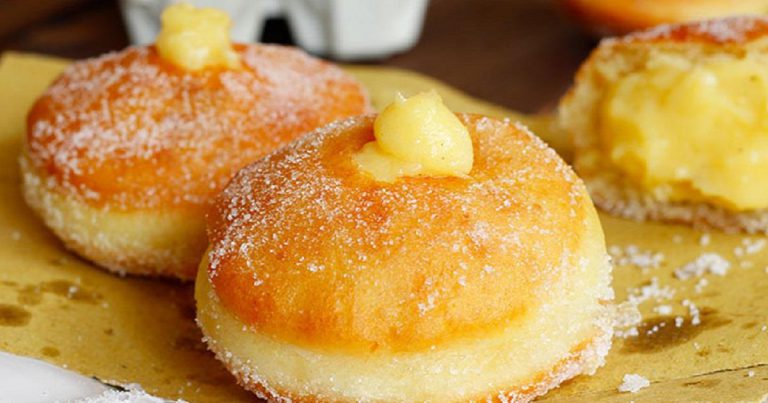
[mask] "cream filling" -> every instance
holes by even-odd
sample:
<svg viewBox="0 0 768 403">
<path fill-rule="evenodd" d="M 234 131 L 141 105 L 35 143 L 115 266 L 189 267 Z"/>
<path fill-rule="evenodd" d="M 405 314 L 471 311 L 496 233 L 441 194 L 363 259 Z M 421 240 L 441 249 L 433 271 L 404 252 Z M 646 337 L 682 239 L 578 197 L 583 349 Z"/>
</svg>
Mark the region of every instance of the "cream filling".
<svg viewBox="0 0 768 403">
<path fill-rule="evenodd" d="M 240 68 L 240 60 L 232 45 L 229 36 L 229 31 L 231 24 L 230 18 L 225 12 L 212 8 L 197 8 L 187 3 L 178 3 L 168 6 L 163 12 L 161 18 L 162 26 L 161 31 L 156 40 L 156 48 L 162 58 L 188 71 L 195 71 L 210 67 Z"/>
<path fill-rule="evenodd" d="M 353 158 L 359 168 L 379 181 L 392 182 L 402 176 L 429 176 L 436 177 L 451 176 L 466 177 L 472 169 L 474 154 L 472 140 L 468 130 L 453 112 L 444 105 L 442 99 L 435 91 L 416 94 L 406 99 L 400 95 L 378 115 L 374 123 L 374 133 L 376 140 L 366 144 Z"/>
<path fill-rule="evenodd" d="M 644 69 L 626 75 L 611 86 L 602 102 L 597 130 L 607 157 L 637 183 L 663 201 L 704 201 L 733 210 L 740 211 L 768 208 L 768 71 L 765 61 L 747 56 L 743 58 L 715 57 L 696 63 L 680 56 L 658 54 L 651 58 Z"/>
</svg>

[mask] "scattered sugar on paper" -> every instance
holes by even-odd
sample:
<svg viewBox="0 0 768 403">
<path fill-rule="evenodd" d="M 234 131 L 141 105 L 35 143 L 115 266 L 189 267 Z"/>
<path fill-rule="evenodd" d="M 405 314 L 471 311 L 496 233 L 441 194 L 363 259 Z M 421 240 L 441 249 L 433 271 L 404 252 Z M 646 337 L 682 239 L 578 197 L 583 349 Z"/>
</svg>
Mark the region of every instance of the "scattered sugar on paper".
<svg viewBox="0 0 768 403">
<path fill-rule="evenodd" d="M 628 298 L 628 301 L 638 305 L 644 302 L 652 299 L 657 301 L 668 300 L 674 297 L 675 293 L 674 289 L 668 286 L 660 287 L 658 277 L 652 277 L 650 284 L 635 288 L 630 289 L 630 294 Z"/>
<path fill-rule="evenodd" d="M 672 307 L 669 305 L 659 305 L 654 308 L 654 311 L 661 315 L 668 315 L 672 313 Z"/>
<path fill-rule="evenodd" d="M 691 324 L 695 326 L 699 325 L 701 322 L 700 312 L 698 308 L 692 301 L 686 299 L 682 301 L 682 305 L 688 308 L 691 318 Z"/>
<path fill-rule="evenodd" d="M 748 238 L 744 238 L 742 241 L 743 249 L 740 249 L 744 252 L 741 254 L 752 255 L 758 253 L 763 250 L 768 243 L 768 241 L 762 238 L 758 239 Z"/>
<path fill-rule="evenodd" d="M 643 269 L 647 269 L 658 268 L 664 261 L 664 256 L 661 252 L 657 252 L 646 250 L 642 250 L 635 245 L 631 244 L 623 248 L 615 245 L 609 247 L 608 251 L 615 264 L 619 266 L 624 266 L 631 265 Z"/>
<path fill-rule="evenodd" d="M 637 326 L 642 321 L 642 317 L 638 310 L 638 306 L 647 301 L 652 300 L 659 302 L 669 300 L 673 298 L 676 291 L 668 286 L 660 287 L 658 277 L 653 277 L 650 283 L 641 287 L 631 288 L 628 291 L 628 300 L 617 306 L 617 318 L 614 333 L 615 337 L 625 338 L 638 336 L 639 332 Z M 667 308 L 660 308 L 664 310 Z"/>
<path fill-rule="evenodd" d="M 624 393 L 628 392 L 631 393 L 636 393 L 640 390 L 649 386 L 651 381 L 640 375 L 636 374 L 625 374 L 623 378 L 622 384 L 618 387 L 618 391 Z"/>
<path fill-rule="evenodd" d="M 702 254 L 693 261 L 686 264 L 674 271 L 675 277 L 681 280 L 686 280 L 695 277 L 700 277 L 707 273 L 723 276 L 727 273 L 731 266 L 730 262 L 718 254 L 710 252 Z"/>
<path fill-rule="evenodd" d="M 694 291 L 698 294 L 700 294 L 707 285 L 709 285 L 709 281 L 705 278 L 700 278 L 698 282 L 696 284 L 694 288 Z"/>
</svg>

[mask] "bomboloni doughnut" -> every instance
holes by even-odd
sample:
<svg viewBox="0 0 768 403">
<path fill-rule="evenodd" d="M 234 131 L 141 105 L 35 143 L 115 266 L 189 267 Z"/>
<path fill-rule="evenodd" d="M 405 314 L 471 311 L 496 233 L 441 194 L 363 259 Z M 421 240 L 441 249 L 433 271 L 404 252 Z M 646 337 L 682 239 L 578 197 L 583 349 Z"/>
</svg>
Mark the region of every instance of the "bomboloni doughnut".
<svg viewBox="0 0 768 403">
<path fill-rule="evenodd" d="M 575 169 L 585 181 L 596 204 L 610 213 L 638 220 L 662 220 L 716 228 L 734 232 L 768 233 L 768 116 L 764 113 L 768 105 L 768 17 L 739 17 L 680 25 L 665 26 L 619 38 L 603 41 L 578 72 L 574 86 L 560 103 L 560 123 L 574 138 Z"/>
<path fill-rule="evenodd" d="M 192 279 L 206 244 L 204 214 L 212 199 L 238 169 L 296 137 L 332 121 L 367 111 L 367 99 L 363 89 L 354 79 L 337 68 L 294 49 L 281 46 L 230 44 L 226 35 L 227 17 L 213 10 L 197 10 L 186 4 L 174 6 L 163 15 L 164 29 L 157 46 L 134 47 L 71 65 L 40 97 L 29 112 L 27 140 L 21 161 L 25 199 L 68 248 L 105 268 L 122 273 L 165 276 Z"/>
<path fill-rule="evenodd" d="M 768 11 L 768 0 L 662 0 L 560 0 L 562 4 L 568 13 L 593 32 L 600 34 L 625 34 L 632 31 L 649 28 L 661 24 L 680 23 L 748 14 L 763 15 Z"/>
<path fill-rule="evenodd" d="M 271 401 L 528 401 L 576 375 L 594 373 L 610 347 L 612 331 L 607 307 L 612 298 L 609 266 L 599 220 L 581 181 L 553 150 L 519 124 L 473 115 L 446 114 L 436 95 L 428 93 L 397 101 L 378 116 L 357 117 L 331 124 L 242 169 L 217 199 L 208 217 L 210 248 L 200 268 L 196 285 L 198 320 L 210 348 L 248 390 Z"/>
</svg>

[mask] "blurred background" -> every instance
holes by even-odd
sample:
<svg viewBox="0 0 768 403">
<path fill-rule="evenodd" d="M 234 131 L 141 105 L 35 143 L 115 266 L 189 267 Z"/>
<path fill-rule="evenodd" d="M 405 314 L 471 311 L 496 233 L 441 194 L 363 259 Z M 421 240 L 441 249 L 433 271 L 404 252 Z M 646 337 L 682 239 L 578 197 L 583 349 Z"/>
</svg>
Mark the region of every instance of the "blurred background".
<svg viewBox="0 0 768 403">
<path fill-rule="evenodd" d="M 415 46 L 398 54 L 375 57 L 368 55 L 354 62 L 412 69 L 444 81 L 472 95 L 524 112 L 533 112 L 552 107 L 569 85 L 572 74 L 596 42 L 568 20 L 551 0 L 430 0 L 425 8 L 423 26 Z M 41 53 L 70 58 L 86 58 L 129 46 L 130 39 L 121 11 L 121 3 L 117 1 L 83 0 L 0 0 L 0 51 L 12 50 Z M 271 10 L 255 37 L 263 42 L 295 44 L 291 22 L 280 16 L 279 10 Z M 373 0 L 387 3 L 419 3 L 415 0 Z M 138 3 L 151 3 L 151 0 L 139 0 Z M 388 30 L 404 28 L 388 26 Z"/>
<path fill-rule="evenodd" d="M 232 38 L 236 40 L 299 45 L 311 53 L 336 61 L 406 68 L 432 76 L 477 97 L 526 113 L 551 110 L 570 84 L 575 71 L 596 44 L 599 36 L 624 33 L 664 23 L 698 20 L 737 14 L 766 14 L 768 0 L 185 0 L 199 6 L 213 6 L 226 10 L 233 19 Z M 124 48 L 130 44 L 151 42 L 159 29 L 159 15 L 165 6 L 178 0 L 0 0 L 0 52 L 11 50 L 33 52 L 69 58 L 85 58 Z"/>
</svg>

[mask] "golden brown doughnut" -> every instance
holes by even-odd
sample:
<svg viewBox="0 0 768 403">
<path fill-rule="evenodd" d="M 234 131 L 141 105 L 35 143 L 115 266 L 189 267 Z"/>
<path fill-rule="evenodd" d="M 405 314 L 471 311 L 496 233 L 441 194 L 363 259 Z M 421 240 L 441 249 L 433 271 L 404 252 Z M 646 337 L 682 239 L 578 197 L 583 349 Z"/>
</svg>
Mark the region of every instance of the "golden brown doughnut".
<svg viewBox="0 0 768 403">
<path fill-rule="evenodd" d="M 735 17 L 694 23 L 658 27 L 621 38 L 604 40 L 578 71 L 573 88 L 561 101 L 559 112 L 560 125 L 573 136 L 575 148 L 574 168 L 585 181 L 596 204 L 605 211 L 636 220 L 661 220 L 736 231 L 768 233 L 768 178 L 764 173 L 768 164 L 768 147 L 764 144 L 766 119 L 762 117 L 768 91 L 768 17 Z"/>
<path fill-rule="evenodd" d="M 591 31 L 602 35 L 611 34 L 622 34 L 663 24 L 688 22 L 723 17 L 752 14 L 757 15 L 765 15 L 768 11 L 768 0 L 651 0 L 560 0 L 561 4 L 569 14 L 584 25 Z"/>
<path fill-rule="evenodd" d="M 331 124 L 273 153 L 241 170 L 217 199 L 208 217 L 210 249 L 201 265 L 196 286 L 199 322 L 209 346 L 245 387 L 267 400 L 320 401 L 528 401 L 578 374 L 594 372 L 611 346 L 611 331 L 606 305 L 612 298 L 610 274 L 600 223 L 582 183 L 556 153 L 519 124 L 473 115 L 458 115 L 471 134 L 475 158 L 469 177 L 403 177 L 391 183 L 376 181 L 355 167 L 352 156 L 373 139 L 373 116 L 362 116 Z"/>
<path fill-rule="evenodd" d="M 238 69 L 210 68 L 196 72 L 186 71 L 161 58 L 154 47 L 137 47 L 72 64 L 39 99 L 29 112 L 27 140 L 22 161 L 26 201 L 70 249 L 104 267 L 122 273 L 192 278 L 206 245 L 203 214 L 211 200 L 239 168 L 312 129 L 335 120 L 367 111 L 367 98 L 359 83 L 338 68 L 291 48 L 266 45 L 234 45 L 243 63 Z"/>
</svg>

